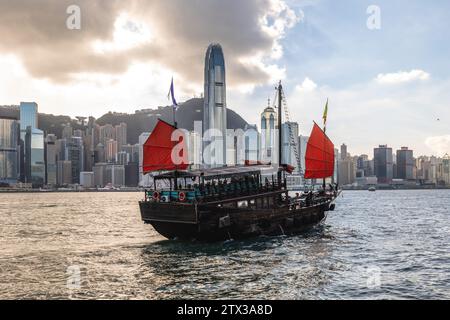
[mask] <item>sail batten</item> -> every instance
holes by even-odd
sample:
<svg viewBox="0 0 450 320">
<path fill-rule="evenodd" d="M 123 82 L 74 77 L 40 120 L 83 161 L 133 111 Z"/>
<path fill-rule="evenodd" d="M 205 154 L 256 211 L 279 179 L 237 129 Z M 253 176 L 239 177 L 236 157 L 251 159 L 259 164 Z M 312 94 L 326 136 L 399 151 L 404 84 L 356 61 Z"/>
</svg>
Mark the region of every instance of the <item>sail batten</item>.
<svg viewBox="0 0 450 320">
<path fill-rule="evenodd" d="M 334 145 L 320 127 L 315 123 L 308 141 L 305 158 L 305 179 L 317 179 L 331 177 L 334 172 Z"/>
<path fill-rule="evenodd" d="M 173 126 L 159 119 L 153 131 L 143 146 L 143 158 L 142 169 L 144 173 L 147 173 L 157 171 L 184 170 L 189 166 L 185 159 L 187 155 L 182 153 L 186 151 L 185 144 L 179 156 L 181 160 L 180 163 L 175 163 L 172 158 L 172 152 L 175 146 L 180 143 L 186 143 L 183 141 L 172 141 L 172 134 L 177 129 Z"/>
</svg>

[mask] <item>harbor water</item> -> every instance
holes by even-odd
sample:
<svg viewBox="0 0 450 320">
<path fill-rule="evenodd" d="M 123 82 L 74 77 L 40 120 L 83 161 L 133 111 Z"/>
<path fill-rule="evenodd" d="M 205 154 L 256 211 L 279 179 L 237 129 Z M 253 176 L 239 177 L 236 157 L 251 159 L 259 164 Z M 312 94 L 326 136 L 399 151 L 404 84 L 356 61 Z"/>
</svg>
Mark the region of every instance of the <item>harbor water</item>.
<svg viewBox="0 0 450 320">
<path fill-rule="evenodd" d="M 46 193 L 0 194 L 0 299 L 237 299 L 450 299 L 450 190 L 412 190 L 408 191 L 345 191 L 337 201 L 336 210 L 330 213 L 324 223 L 303 234 L 295 236 L 262 237 L 243 241 L 231 241 L 209 244 L 165 240 L 148 225 L 141 223 L 138 203 L 143 193 Z"/>
</svg>

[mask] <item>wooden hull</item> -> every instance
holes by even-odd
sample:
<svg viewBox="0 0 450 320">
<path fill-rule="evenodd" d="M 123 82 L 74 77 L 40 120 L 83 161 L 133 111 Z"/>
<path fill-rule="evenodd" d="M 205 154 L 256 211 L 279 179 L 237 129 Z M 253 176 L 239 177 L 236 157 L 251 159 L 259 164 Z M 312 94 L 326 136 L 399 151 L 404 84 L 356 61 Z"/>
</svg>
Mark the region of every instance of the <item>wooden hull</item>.
<svg viewBox="0 0 450 320">
<path fill-rule="evenodd" d="M 218 207 L 214 205 L 190 205 L 174 203 L 166 203 L 140 202 L 141 217 L 144 222 L 152 225 L 158 233 L 169 239 L 195 240 L 208 242 L 240 239 L 265 235 L 269 236 L 280 235 L 289 235 L 301 232 L 323 221 L 326 217 L 327 211 L 334 208 L 333 199 L 329 198 L 325 201 L 308 207 L 296 208 L 288 207 L 252 210 L 250 209 Z"/>
</svg>

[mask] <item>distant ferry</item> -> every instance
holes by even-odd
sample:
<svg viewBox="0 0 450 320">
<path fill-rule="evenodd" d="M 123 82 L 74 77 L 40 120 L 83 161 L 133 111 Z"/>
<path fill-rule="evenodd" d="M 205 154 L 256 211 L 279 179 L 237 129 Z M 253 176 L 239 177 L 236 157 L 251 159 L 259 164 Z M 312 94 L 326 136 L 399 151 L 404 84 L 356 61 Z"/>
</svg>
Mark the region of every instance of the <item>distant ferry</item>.
<svg viewBox="0 0 450 320">
<path fill-rule="evenodd" d="M 176 143 L 171 140 L 171 134 L 177 128 L 166 122 L 159 120 L 144 146 L 143 169 L 145 173 L 155 172 L 153 189 L 145 190 L 145 199 L 139 203 L 142 220 L 146 223 L 151 224 L 157 232 L 169 239 L 197 240 L 202 241 L 219 241 L 252 237 L 263 235 L 286 235 L 300 232 L 323 221 L 326 217 L 327 211 L 334 210 L 336 199 L 340 192 L 336 186 L 330 186 L 330 190 L 325 190 L 325 182 L 323 189 L 317 192 L 310 191 L 291 198 L 286 182 L 286 175 L 292 173 L 294 167 L 284 164 L 274 167 L 270 164 L 250 163 L 240 166 L 188 171 L 189 164 L 174 164 L 171 159 L 171 152 Z M 334 169 L 334 145 L 318 125 L 314 124 L 306 150 L 306 164 L 305 179 L 324 179 L 333 175 Z M 278 128 L 281 128 L 283 91 L 280 83 L 277 89 L 278 98 Z M 282 159 L 282 135 L 280 131 L 279 138 L 279 159 Z M 157 187 L 163 180 L 168 188 Z"/>
<path fill-rule="evenodd" d="M 372 186 L 368 188 L 368 191 L 372 192 L 376 191 L 376 187 Z"/>
</svg>

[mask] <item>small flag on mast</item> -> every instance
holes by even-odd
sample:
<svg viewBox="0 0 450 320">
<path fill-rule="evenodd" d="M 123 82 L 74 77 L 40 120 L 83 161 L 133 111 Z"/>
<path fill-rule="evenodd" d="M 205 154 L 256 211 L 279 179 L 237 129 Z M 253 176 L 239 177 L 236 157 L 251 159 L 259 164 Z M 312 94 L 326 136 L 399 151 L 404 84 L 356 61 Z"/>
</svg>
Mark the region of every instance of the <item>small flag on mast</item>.
<svg viewBox="0 0 450 320">
<path fill-rule="evenodd" d="M 168 100 L 172 100 L 172 105 L 175 109 L 178 105 L 175 98 L 174 93 L 174 89 L 173 76 L 171 82 L 171 83 L 168 95 Z"/>
<path fill-rule="evenodd" d="M 327 100 L 324 111 L 323 116 L 324 130 L 326 127 L 327 118 L 328 108 L 328 97 Z"/>
</svg>

